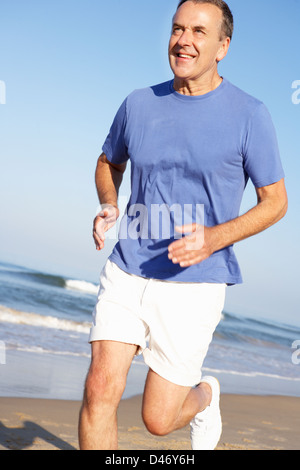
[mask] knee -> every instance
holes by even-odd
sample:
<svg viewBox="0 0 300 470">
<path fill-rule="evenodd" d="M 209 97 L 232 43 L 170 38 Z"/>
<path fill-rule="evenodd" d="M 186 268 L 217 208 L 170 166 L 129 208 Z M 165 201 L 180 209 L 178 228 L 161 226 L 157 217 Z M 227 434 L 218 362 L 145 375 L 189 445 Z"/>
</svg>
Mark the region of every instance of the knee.
<svg viewBox="0 0 300 470">
<path fill-rule="evenodd" d="M 172 424 L 166 415 L 160 414 L 156 414 L 154 411 L 150 412 L 143 409 L 142 416 L 145 425 L 148 431 L 153 435 L 162 437 L 167 435 L 174 430 L 173 423 Z"/>
<path fill-rule="evenodd" d="M 91 368 L 88 374 L 85 385 L 84 396 L 84 404 L 90 409 L 100 406 L 107 406 L 116 407 L 118 406 L 125 388 L 125 384 L 119 377 L 115 377 L 104 371 Z"/>
</svg>

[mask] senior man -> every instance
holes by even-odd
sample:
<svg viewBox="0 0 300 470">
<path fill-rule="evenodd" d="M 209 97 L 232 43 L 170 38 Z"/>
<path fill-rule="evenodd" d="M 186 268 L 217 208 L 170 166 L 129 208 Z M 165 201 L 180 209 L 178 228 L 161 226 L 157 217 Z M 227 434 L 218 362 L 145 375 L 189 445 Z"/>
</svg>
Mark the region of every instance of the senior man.
<svg viewBox="0 0 300 470">
<path fill-rule="evenodd" d="M 217 446 L 222 432 L 222 423 L 219 405 L 220 389 L 218 381 L 213 377 L 202 377 L 201 368 L 224 305 L 226 286 L 242 283 L 241 273 L 233 250 L 233 245 L 266 229 L 280 220 L 287 211 L 287 198 L 275 131 L 269 114 L 264 104 L 237 88 L 218 74 L 218 64 L 227 55 L 233 32 L 233 17 L 227 4 L 221 0 L 182 0 L 173 19 L 169 50 L 169 62 L 175 78 L 170 81 L 134 92 L 127 97 L 117 113 L 97 164 L 96 185 L 103 210 L 94 220 L 94 237 L 97 250 L 104 248 L 106 231 L 114 225 L 119 217 L 118 192 L 128 159 L 131 163 L 131 194 L 126 213 L 121 222 L 119 240 L 101 274 L 99 296 L 94 312 L 90 340 L 92 344 L 92 359 L 86 382 L 84 398 L 80 416 L 79 437 L 81 449 L 117 449 L 117 409 L 125 388 L 128 371 L 135 355 L 142 354 L 149 369 L 144 392 L 142 413 L 145 425 L 151 433 L 162 436 L 191 423 L 192 449 L 197 450 L 212 450 Z M 249 178 L 256 189 L 257 205 L 243 215 L 238 215 L 244 190 Z"/>
</svg>

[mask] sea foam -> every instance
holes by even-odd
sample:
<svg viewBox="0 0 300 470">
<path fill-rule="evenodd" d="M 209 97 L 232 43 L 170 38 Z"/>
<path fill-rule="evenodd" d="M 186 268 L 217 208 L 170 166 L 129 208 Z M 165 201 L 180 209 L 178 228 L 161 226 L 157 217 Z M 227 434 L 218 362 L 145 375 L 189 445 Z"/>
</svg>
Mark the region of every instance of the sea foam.
<svg viewBox="0 0 300 470">
<path fill-rule="evenodd" d="M 45 316 L 34 313 L 29 313 L 12 309 L 6 307 L 0 306 L 0 322 L 4 322 L 9 323 L 22 325 L 35 326 L 66 331 L 73 331 L 78 333 L 82 333 L 89 334 L 91 324 L 87 323 L 88 322 L 83 323 L 70 320 L 57 318 L 52 316 Z"/>
</svg>

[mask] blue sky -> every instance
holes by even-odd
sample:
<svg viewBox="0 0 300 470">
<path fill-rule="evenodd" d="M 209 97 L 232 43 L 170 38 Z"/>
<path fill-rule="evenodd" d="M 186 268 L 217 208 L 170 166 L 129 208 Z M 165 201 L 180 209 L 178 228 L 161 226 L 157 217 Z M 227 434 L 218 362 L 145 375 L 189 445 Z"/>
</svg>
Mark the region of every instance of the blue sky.
<svg viewBox="0 0 300 470">
<path fill-rule="evenodd" d="M 92 241 L 92 221 L 98 205 L 94 183 L 94 172 L 97 158 L 116 111 L 123 100 L 132 90 L 155 84 L 172 78 L 167 59 L 167 49 L 171 20 L 177 4 L 177 0 L 108 0 L 0 0 L 0 83 L 6 83 L 5 104 L 0 104 L 0 190 L 1 202 L 0 259 L 55 273 L 97 281 L 100 270 L 112 248 L 113 240 L 109 241 L 104 252 L 97 254 Z M 264 233 L 237 245 L 236 250 L 243 272 L 245 285 L 228 289 L 226 308 L 232 312 L 300 324 L 299 306 L 298 265 L 300 261 L 299 238 L 299 140 L 300 106 L 292 103 L 292 83 L 300 78 L 299 55 L 299 28 L 300 0 L 228 0 L 235 18 L 236 27 L 229 54 L 220 67 L 220 73 L 236 85 L 265 102 L 273 117 L 285 170 L 290 203 L 289 213 L 281 223 Z M 256 203 L 254 189 L 250 185 L 245 194 L 242 212 Z M 121 192 L 122 197 L 128 197 L 129 179 L 127 174 Z"/>
</svg>

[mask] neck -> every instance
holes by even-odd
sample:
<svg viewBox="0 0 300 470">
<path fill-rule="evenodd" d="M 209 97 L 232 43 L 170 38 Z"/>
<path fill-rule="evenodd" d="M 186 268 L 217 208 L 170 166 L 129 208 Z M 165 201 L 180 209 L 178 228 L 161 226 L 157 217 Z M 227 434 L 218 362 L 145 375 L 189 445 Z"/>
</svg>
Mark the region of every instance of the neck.
<svg viewBox="0 0 300 470">
<path fill-rule="evenodd" d="M 175 76 L 174 81 L 174 89 L 179 93 L 184 95 L 197 96 L 206 94 L 214 90 L 219 87 L 223 80 L 218 73 L 212 77 L 204 77 L 199 80 L 185 80 Z"/>
</svg>

